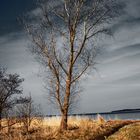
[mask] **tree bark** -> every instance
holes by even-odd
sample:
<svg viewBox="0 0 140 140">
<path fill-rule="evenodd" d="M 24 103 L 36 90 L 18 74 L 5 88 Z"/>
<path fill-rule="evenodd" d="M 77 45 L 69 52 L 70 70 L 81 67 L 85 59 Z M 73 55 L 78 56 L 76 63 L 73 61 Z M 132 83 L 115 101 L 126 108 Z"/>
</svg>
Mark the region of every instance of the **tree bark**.
<svg viewBox="0 0 140 140">
<path fill-rule="evenodd" d="M 66 92 L 63 106 L 63 109 L 61 113 L 62 115 L 60 126 L 60 130 L 67 130 L 67 128 L 68 124 L 67 126 L 68 119 L 68 115 L 69 103 L 70 91 L 71 85 L 70 80 L 67 80 L 66 87 Z"/>
<path fill-rule="evenodd" d="M 0 132 L 2 129 L 2 116 L 0 111 Z"/>
<path fill-rule="evenodd" d="M 67 123 L 68 117 L 67 113 L 68 115 L 67 110 L 66 110 L 62 113 L 61 118 L 60 129 L 61 131 L 66 130 L 67 130 Z"/>
</svg>

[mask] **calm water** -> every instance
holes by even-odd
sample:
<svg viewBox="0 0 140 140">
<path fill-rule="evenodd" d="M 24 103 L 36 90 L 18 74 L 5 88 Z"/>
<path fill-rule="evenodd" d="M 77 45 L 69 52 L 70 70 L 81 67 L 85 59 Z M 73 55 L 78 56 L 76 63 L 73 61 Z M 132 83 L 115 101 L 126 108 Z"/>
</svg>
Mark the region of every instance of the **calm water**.
<svg viewBox="0 0 140 140">
<path fill-rule="evenodd" d="M 78 115 L 74 116 L 78 119 L 79 118 L 91 118 L 96 119 L 98 116 L 99 115 L 103 117 L 103 118 L 107 120 L 114 119 L 130 120 L 132 119 L 135 120 L 140 120 L 140 112 L 134 112 L 136 113 L 132 112 L 134 113 L 116 113 L 110 114 L 112 113 L 106 114 L 108 113 L 104 114 L 98 114 L 94 115 L 96 114 L 92 115 Z M 55 118 L 60 119 L 60 116 L 55 116 L 54 115 L 55 119 L 57 119 Z M 51 117 L 47 117 L 45 118 L 50 118 L 51 120 Z M 73 116 L 68 116 L 71 117 Z"/>
<path fill-rule="evenodd" d="M 140 121 L 140 112 L 135 112 L 137 113 L 123 113 L 109 114 L 100 114 L 103 118 L 107 120 L 112 119 L 122 119 L 124 120 L 127 119 L 125 120 L 130 119 L 138 120 L 139 119 Z M 89 116 L 84 116 L 87 117 L 96 119 L 98 115 L 87 115 Z"/>
</svg>

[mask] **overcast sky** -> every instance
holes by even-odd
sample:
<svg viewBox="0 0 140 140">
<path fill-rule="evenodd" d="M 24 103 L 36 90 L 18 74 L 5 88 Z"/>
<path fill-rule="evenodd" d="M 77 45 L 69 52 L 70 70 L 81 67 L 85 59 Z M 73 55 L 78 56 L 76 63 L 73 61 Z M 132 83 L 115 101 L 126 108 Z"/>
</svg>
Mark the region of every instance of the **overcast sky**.
<svg viewBox="0 0 140 140">
<path fill-rule="evenodd" d="M 106 37 L 100 41 L 100 45 L 102 46 L 102 50 L 97 59 L 98 64 L 96 66 L 97 70 L 93 72 L 89 75 L 86 75 L 86 79 L 81 83 L 84 89 L 82 94 L 80 98 L 81 100 L 76 111 L 80 113 L 89 112 L 102 112 L 115 110 L 129 108 L 140 108 L 140 13 L 140 0 L 124 0 L 126 4 L 125 14 L 121 15 L 119 19 L 112 25 L 113 37 Z M 29 50 L 30 43 L 28 39 L 22 29 L 19 25 L 16 20 L 17 16 L 22 15 L 22 13 L 27 11 L 36 12 L 35 7 L 32 0 L 0 0 L 0 66 L 7 67 L 8 71 L 12 73 L 17 73 L 26 80 L 23 83 L 24 94 L 28 94 L 30 91 L 36 103 L 41 103 L 46 113 L 55 112 L 47 103 L 46 92 L 43 87 L 43 80 L 39 73 L 43 67 L 39 64 Z"/>
</svg>

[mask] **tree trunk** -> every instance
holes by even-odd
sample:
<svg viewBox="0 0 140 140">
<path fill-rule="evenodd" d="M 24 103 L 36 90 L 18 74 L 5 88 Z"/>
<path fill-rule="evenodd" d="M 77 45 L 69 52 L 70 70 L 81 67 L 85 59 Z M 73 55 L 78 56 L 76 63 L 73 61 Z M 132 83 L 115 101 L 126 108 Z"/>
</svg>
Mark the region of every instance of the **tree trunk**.
<svg viewBox="0 0 140 140">
<path fill-rule="evenodd" d="M 67 113 L 68 115 L 67 111 L 65 111 L 63 112 L 61 118 L 62 116 L 60 126 L 60 130 L 67 130 L 67 125 L 68 117 Z"/>
<path fill-rule="evenodd" d="M 2 129 L 2 116 L 0 111 L 0 132 Z"/>
<path fill-rule="evenodd" d="M 68 114 L 69 109 L 68 111 L 69 108 L 69 103 L 70 91 L 71 83 L 70 85 L 70 80 L 67 80 L 66 87 L 66 92 L 64 100 L 63 109 L 61 113 L 62 115 L 60 126 L 60 130 L 67 130 Z"/>
</svg>

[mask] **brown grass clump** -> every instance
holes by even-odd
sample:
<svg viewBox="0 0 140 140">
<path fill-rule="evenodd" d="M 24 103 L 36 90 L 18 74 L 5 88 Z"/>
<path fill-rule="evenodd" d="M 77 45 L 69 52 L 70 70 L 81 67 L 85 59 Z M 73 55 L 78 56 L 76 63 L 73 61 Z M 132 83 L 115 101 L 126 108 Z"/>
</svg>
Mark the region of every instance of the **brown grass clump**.
<svg viewBox="0 0 140 140">
<path fill-rule="evenodd" d="M 32 126 L 30 128 L 28 133 L 27 133 L 22 125 L 19 128 L 19 124 L 12 126 L 10 133 L 7 133 L 7 130 L 5 129 L 4 128 L 0 135 L 0 140 L 105 140 L 108 136 L 108 140 L 122 140 L 120 139 L 112 139 L 109 136 L 113 134 L 117 131 L 122 127 L 129 124 L 133 123 L 136 121 L 132 121 L 112 120 L 108 121 L 104 120 L 100 115 L 97 119 L 97 120 L 79 117 L 69 117 L 68 126 L 68 130 L 66 131 L 60 132 L 59 130 L 60 118 L 58 117 L 47 118 L 43 120 L 43 122 L 38 124 L 37 122 L 39 122 L 37 120 L 33 122 Z M 130 129 L 130 131 L 129 134 L 131 131 Z"/>
<path fill-rule="evenodd" d="M 125 126 L 115 133 L 109 137 L 108 138 L 107 140 L 140 140 L 140 123 L 135 123 Z"/>
</svg>

